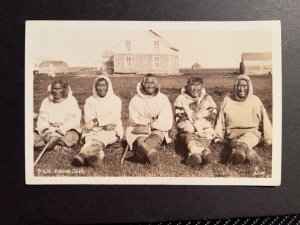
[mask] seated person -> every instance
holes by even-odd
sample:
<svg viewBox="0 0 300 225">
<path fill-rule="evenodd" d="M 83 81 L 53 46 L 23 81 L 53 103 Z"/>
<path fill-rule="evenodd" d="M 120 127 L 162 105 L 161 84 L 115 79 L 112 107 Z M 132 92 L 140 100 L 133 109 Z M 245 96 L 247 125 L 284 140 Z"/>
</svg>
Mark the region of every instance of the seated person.
<svg viewBox="0 0 300 225">
<path fill-rule="evenodd" d="M 58 150 L 62 150 L 67 152 L 71 152 L 73 146 L 77 143 L 80 137 L 81 132 L 80 125 L 81 115 L 81 111 L 78 106 L 77 100 L 72 96 L 72 92 L 70 86 L 66 83 L 60 80 L 54 80 L 51 85 L 48 86 L 48 90 L 49 96 L 42 101 L 42 102 L 37 120 L 37 125 L 36 130 L 38 133 L 48 145 L 47 149 L 51 150 L 55 148 Z"/>
<path fill-rule="evenodd" d="M 78 167 L 82 166 L 86 163 L 91 166 L 97 166 L 100 161 L 104 158 L 104 149 L 107 145 L 112 144 L 123 137 L 123 130 L 121 118 L 121 106 L 122 104 L 120 98 L 114 94 L 111 81 L 106 75 L 100 75 L 94 80 L 92 89 L 93 95 L 86 99 L 84 110 L 84 118 L 85 122 L 84 129 L 88 132 L 82 136 L 85 143 L 78 154 L 74 158 L 72 162 L 73 165 Z"/>
<path fill-rule="evenodd" d="M 181 93 L 177 98 L 174 103 L 175 107 L 175 115 L 176 127 L 178 132 L 178 136 L 180 140 L 184 143 L 187 148 L 188 152 L 188 157 L 186 161 L 187 164 L 192 166 L 201 164 L 203 162 L 209 162 L 211 158 L 211 152 L 209 148 L 211 140 L 215 138 L 215 133 L 213 126 L 216 114 L 216 105 L 211 96 L 207 94 L 203 86 L 203 79 L 199 77 L 189 78 L 186 86 L 182 89 Z"/>
<path fill-rule="evenodd" d="M 216 143 L 228 143 L 230 153 L 228 159 L 224 160 L 237 164 L 246 162 L 253 163 L 258 163 L 262 161 L 261 157 L 257 153 L 253 148 L 259 143 L 262 142 L 269 145 L 272 143 L 272 126 L 267 113 L 261 101 L 257 96 L 253 95 L 253 89 L 251 81 L 249 77 L 245 75 L 238 76 L 234 85 L 232 96 L 225 97 L 222 103 L 216 120 L 215 129 L 217 133 L 217 136 L 215 140 Z M 225 147 L 222 151 L 226 151 Z"/>
<path fill-rule="evenodd" d="M 159 150 L 165 140 L 167 144 L 171 141 L 168 135 L 168 131 L 172 128 L 173 121 L 172 108 L 167 96 L 160 92 L 160 86 L 158 81 L 154 74 L 147 74 L 143 77 L 142 81 L 137 84 L 137 93 L 131 100 L 129 106 L 129 113 L 130 125 L 126 131 L 126 138 L 131 150 L 133 149 L 138 160 L 147 159 L 152 164 L 157 164 L 159 160 Z"/>
</svg>

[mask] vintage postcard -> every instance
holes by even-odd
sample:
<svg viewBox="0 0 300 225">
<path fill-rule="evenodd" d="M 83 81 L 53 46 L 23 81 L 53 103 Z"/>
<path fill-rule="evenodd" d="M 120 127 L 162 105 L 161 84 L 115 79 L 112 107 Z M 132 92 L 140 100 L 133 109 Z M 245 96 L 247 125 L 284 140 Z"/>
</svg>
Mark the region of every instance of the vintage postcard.
<svg viewBox="0 0 300 225">
<path fill-rule="evenodd" d="M 105 184 L 206 185 L 236 185 L 279 186 L 281 182 L 282 80 L 281 65 L 281 25 L 279 21 L 200 22 L 102 21 L 27 21 L 25 42 L 25 136 L 26 184 Z"/>
</svg>

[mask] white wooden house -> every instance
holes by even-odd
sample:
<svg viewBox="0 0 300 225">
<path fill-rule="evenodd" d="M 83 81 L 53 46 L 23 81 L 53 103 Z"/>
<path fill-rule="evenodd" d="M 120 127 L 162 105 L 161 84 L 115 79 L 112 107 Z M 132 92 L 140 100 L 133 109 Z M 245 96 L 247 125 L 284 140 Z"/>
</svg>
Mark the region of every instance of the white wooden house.
<svg viewBox="0 0 300 225">
<path fill-rule="evenodd" d="M 123 38 L 121 42 L 115 45 L 111 51 L 106 51 L 103 55 L 103 68 L 109 73 L 118 73 L 122 74 L 131 73 L 141 73 L 170 74 L 179 72 L 178 63 L 179 63 L 178 54 L 179 50 L 173 46 L 157 33 L 151 30 L 141 31 L 135 31 L 131 32 L 129 36 Z"/>
</svg>

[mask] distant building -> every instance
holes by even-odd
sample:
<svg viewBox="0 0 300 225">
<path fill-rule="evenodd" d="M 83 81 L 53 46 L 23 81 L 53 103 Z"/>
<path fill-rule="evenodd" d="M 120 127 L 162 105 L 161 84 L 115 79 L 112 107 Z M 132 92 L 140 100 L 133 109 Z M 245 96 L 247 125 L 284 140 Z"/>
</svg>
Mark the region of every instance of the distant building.
<svg viewBox="0 0 300 225">
<path fill-rule="evenodd" d="M 263 52 L 265 53 L 243 53 L 241 57 L 240 69 L 240 73 L 243 74 L 252 75 L 256 75 L 271 74 L 272 72 L 272 53 L 268 52 Z"/>
<path fill-rule="evenodd" d="M 50 76 L 55 76 L 56 73 L 65 73 L 67 71 L 68 65 L 64 61 L 60 61 L 46 60 L 47 61 L 42 61 L 38 66 L 37 71 L 38 69 L 38 74 L 48 74 Z"/>
<path fill-rule="evenodd" d="M 102 62 L 102 67 L 101 67 L 103 71 L 105 71 L 109 74 L 113 74 L 114 70 L 114 52 L 112 51 L 105 51 L 102 56 L 103 64 Z"/>
<path fill-rule="evenodd" d="M 196 63 L 192 65 L 192 70 L 200 70 L 201 69 L 201 65 L 198 63 Z"/>
<path fill-rule="evenodd" d="M 178 54 L 179 50 L 170 44 L 158 34 L 150 29 L 146 31 L 140 31 L 132 32 L 132 35 L 129 37 L 124 37 L 124 40 L 117 45 L 110 51 L 105 51 L 102 57 L 103 61 L 102 69 L 110 74 L 115 73 L 127 74 L 125 73 L 155 73 L 157 74 L 164 73 L 168 74 L 173 73 L 179 73 L 178 62 L 179 64 Z"/>
</svg>

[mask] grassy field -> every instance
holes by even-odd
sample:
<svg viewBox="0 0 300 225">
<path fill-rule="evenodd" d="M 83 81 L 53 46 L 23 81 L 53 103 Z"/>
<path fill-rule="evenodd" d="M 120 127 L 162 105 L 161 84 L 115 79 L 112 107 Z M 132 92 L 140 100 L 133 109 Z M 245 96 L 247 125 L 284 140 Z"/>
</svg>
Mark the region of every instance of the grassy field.
<svg viewBox="0 0 300 225">
<path fill-rule="evenodd" d="M 120 165 L 120 160 L 123 150 L 124 142 L 118 142 L 105 149 L 106 156 L 103 163 L 94 168 L 88 167 L 84 167 L 80 169 L 73 167 L 70 163 L 77 151 L 67 155 L 53 151 L 47 151 L 40 161 L 35 167 L 35 175 L 44 176 L 140 176 L 197 177 L 271 177 L 271 162 L 272 156 L 271 152 L 272 148 L 264 146 L 257 147 L 258 153 L 263 157 L 264 161 L 260 166 L 224 164 L 220 163 L 220 147 L 216 145 L 211 146 L 213 154 L 213 160 L 210 164 L 193 167 L 185 165 L 186 153 L 185 148 L 175 141 L 176 132 L 174 126 L 170 132 L 174 141 L 162 149 L 160 153 L 160 163 L 156 166 L 151 166 L 146 162 L 141 163 L 134 160 L 133 152 L 129 152 L 127 157 L 123 166 Z M 130 100 L 136 93 L 136 85 L 142 78 L 138 76 L 112 76 L 111 78 L 115 94 L 121 98 L 122 102 L 122 118 L 124 129 L 128 124 L 128 105 Z M 207 91 L 214 99 L 218 107 L 224 97 L 231 92 L 235 78 L 235 75 L 225 74 L 199 74 L 204 80 L 204 85 Z M 92 75 L 79 76 L 75 75 L 66 75 L 57 77 L 69 83 L 82 111 L 85 99 L 92 94 L 92 83 L 96 76 Z M 251 76 L 254 87 L 254 92 L 262 101 L 272 121 L 272 77 L 267 75 L 265 76 Z M 187 78 L 197 75 L 187 75 L 180 76 L 165 76 L 159 77 L 161 88 L 161 92 L 167 94 L 172 105 L 179 94 L 181 89 L 185 85 Z M 38 113 L 41 101 L 47 96 L 46 91 L 51 79 L 43 75 L 39 75 L 34 78 L 34 112 Z M 34 150 L 34 158 L 36 158 L 40 152 L 39 150 Z"/>
</svg>

